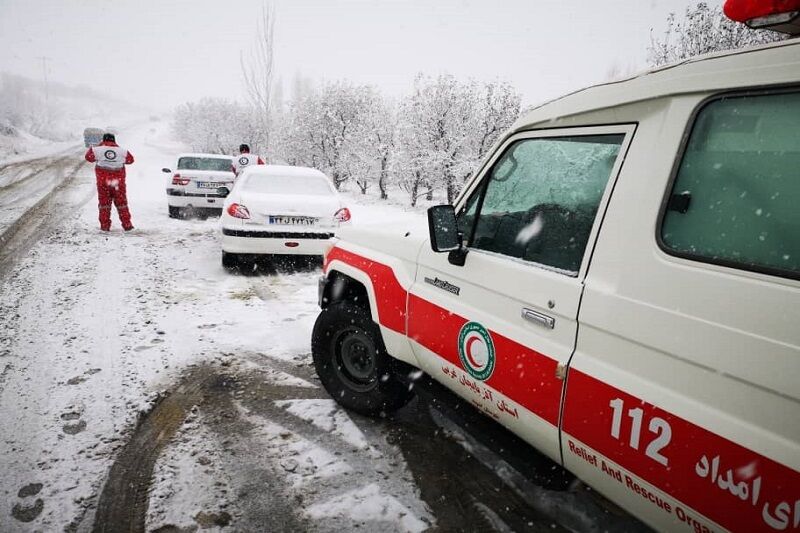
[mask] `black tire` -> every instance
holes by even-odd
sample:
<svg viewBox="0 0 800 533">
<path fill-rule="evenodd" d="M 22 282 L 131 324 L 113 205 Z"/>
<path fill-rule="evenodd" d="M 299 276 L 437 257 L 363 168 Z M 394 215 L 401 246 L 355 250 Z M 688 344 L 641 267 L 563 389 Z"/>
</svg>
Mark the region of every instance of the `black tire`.
<svg viewBox="0 0 800 533">
<path fill-rule="evenodd" d="M 169 216 L 171 218 L 182 218 L 182 215 L 181 208 L 176 206 L 168 206 Z"/>
<path fill-rule="evenodd" d="M 238 254 L 234 254 L 223 251 L 221 258 L 222 266 L 226 269 L 230 270 L 239 268 L 241 263 L 240 258 Z"/>
<path fill-rule="evenodd" d="M 312 335 L 312 354 L 316 371 L 324 387 L 337 402 L 346 408 L 367 416 L 377 416 L 392 412 L 407 404 L 413 396 L 407 384 L 399 380 L 394 370 L 394 360 L 386 351 L 378 326 L 374 323 L 368 310 L 348 302 L 337 302 L 322 310 L 316 321 Z"/>
</svg>

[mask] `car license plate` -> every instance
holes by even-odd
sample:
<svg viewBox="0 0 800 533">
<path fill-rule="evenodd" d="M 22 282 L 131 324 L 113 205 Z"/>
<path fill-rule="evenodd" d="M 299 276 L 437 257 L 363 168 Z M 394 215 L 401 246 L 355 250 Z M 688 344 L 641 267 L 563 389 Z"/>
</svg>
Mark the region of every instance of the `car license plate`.
<svg viewBox="0 0 800 533">
<path fill-rule="evenodd" d="M 316 224 L 318 219 L 313 217 L 299 216 L 279 216 L 269 215 L 269 224 L 286 225 L 312 225 Z"/>
<path fill-rule="evenodd" d="M 216 189 L 225 186 L 225 184 L 224 183 L 214 182 L 197 182 L 196 184 L 198 188 L 205 189 Z"/>
</svg>

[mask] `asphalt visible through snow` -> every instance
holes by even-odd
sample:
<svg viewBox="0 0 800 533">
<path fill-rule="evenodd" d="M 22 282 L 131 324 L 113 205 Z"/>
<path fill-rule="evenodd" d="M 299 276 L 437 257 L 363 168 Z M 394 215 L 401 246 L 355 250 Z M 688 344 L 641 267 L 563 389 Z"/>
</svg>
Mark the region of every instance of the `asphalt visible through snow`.
<svg viewBox="0 0 800 533">
<path fill-rule="evenodd" d="M 310 333 L 316 314 L 317 268 L 313 266 L 233 274 L 221 269 L 216 221 L 168 219 L 161 168 L 170 166 L 181 147 L 170 143 L 164 124 L 146 124 L 119 139 L 135 153 L 138 163 L 129 169 L 128 188 L 136 231 L 123 234 L 117 221 L 110 235 L 98 232 L 92 171 L 76 154 L 43 158 L 28 168 L 7 168 L 7 192 L 48 186 L 30 205 L 27 222 L 7 225 L 0 261 L 0 531 L 264 531 L 629 531 L 643 528 L 524 443 L 428 379 L 418 380 L 416 400 L 388 419 L 368 419 L 342 410 L 322 389 L 311 366 Z M 388 219 L 410 216 L 397 208 L 353 205 L 355 218 Z M 0 213 L 5 206 L 0 188 Z"/>
</svg>

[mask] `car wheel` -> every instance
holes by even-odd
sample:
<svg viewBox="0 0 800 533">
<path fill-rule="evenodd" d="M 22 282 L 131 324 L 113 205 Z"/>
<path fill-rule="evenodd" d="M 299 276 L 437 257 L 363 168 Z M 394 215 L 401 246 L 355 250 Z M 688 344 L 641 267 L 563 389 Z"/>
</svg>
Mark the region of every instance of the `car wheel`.
<svg viewBox="0 0 800 533">
<path fill-rule="evenodd" d="M 234 269 L 239 268 L 241 262 L 238 254 L 234 254 L 223 251 L 222 254 L 222 266 L 226 269 L 230 270 Z"/>
<path fill-rule="evenodd" d="M 324 387 L 337 402 L 347 408 L 364 415 L 375 416 L 391 412 L 405 405 L 413 396 L 406 384 L 399 380 L 393 369 L 394 361 L 385 349 L 378 326 L 374 323 L 368 310 L 348 302 L 337 302 L 322 310 L 316 321 L 312 335 L 312 354 L 316 371 Z"/>
<path fill-rule="evenodd" d="M 171 218 L 181 218 L 181 208 L 176 206 L 168 206 L 169 216 Z"/>
</svg>

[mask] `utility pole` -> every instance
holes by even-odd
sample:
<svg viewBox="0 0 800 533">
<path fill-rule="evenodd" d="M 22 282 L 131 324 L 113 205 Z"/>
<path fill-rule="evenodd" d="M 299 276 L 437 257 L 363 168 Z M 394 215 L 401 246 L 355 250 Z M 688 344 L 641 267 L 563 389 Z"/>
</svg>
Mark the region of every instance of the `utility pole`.
<svg viewBox="0 0 800 533">
<path fill-rule="evenodd" d="M 37 59 L 40 59 L 42 63 L 43 80 L 44 84 L 45 98 L 45 104 L 48 105 L 49 103 L 49 87 L 47 71 L 47 62 L 51 60 L 48 56 L 38 56 Z"/>
<path fill-rule="evenodd" d="M 40 56 L 36 58 L 42 60 L 42 67 L 44 87 L 45 99 L 45 103 L 43 113 L 44 120 L 45 124 L 50 122 L 49 90 L 49 86 L 47 72 L 47 62 L 50 61 L 50 58 L 46 56 Z"/>
</svg>

